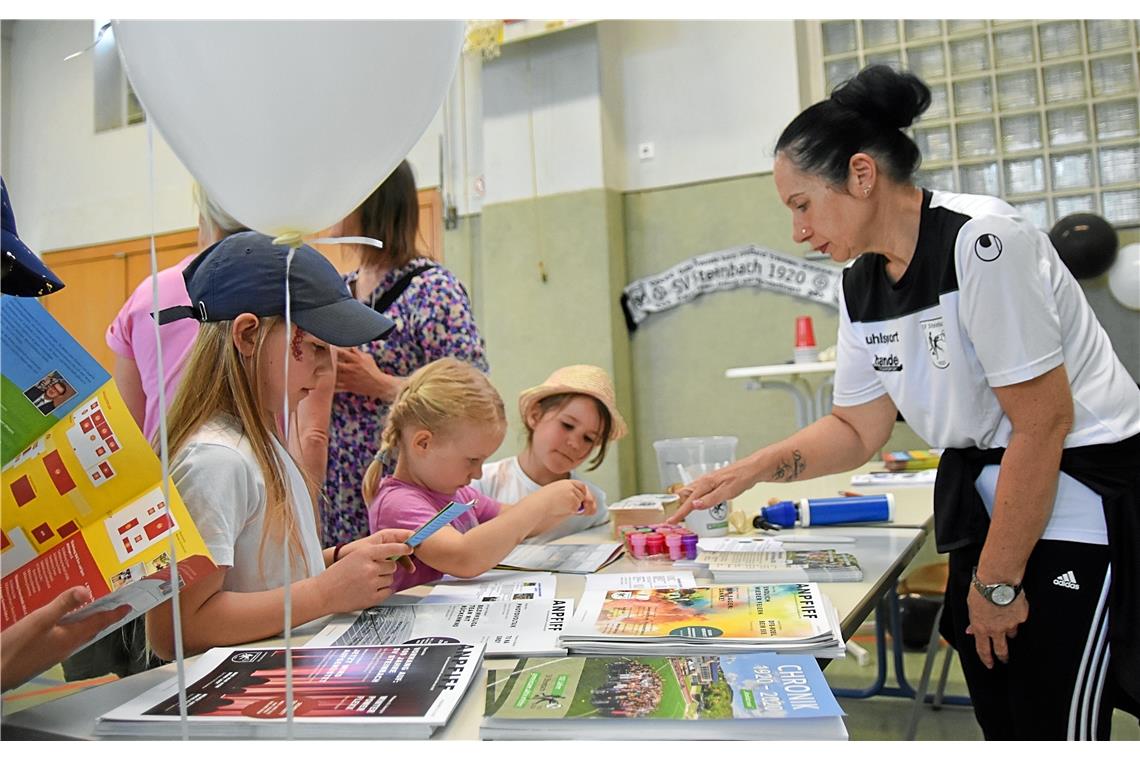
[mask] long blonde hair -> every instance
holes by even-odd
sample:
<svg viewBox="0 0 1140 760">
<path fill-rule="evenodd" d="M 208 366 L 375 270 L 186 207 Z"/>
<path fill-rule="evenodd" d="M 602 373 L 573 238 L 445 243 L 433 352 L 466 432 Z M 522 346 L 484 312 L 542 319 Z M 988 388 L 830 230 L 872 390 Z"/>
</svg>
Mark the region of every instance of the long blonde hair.
<svg viewBox="0 0 1140 760">
<path fill-rule="evenodd" d="M 192 194 L 200 216 L 207 226 L 207 237 L 212 240 L 220 240 L 229 235 L 239 232 L 248 231 L 247 227 L 230 215 L 213 200 L 196 180 L 192 186 Z"/>
<path fill-rule="evenodd" d="M 253 380 L 259 376 L 265 340 L 273 328 L 282 322 L 281 317 L 259 317 L 254 353 L 249 360 L 244 359 L 232 340 L 233 321 L 210 322 L 201 325 L 168 415 L 169 447 L 172 458 L 203 425 L 223 412 L 238 420 L 251 448 L 266 485 L 266 511 L 258 561 L 261 566 L 267 541 L 274 540 L 279 544 L 288 535 L 291 558 L 300 558 L 306 571 L 310 569 L 304 553 L 294 510 L 289 497 L 284 466 L 273 444 L 273 432 L 266 427 L 261 414 L 262 402 L 259 384 Z"/>
<path fill-rule="evenodd" d="M 455 422 L 483 423 L 503 428 L 506 424 L 504 405 L 499 394 L 484 374 L 472 365 L 450 357 L 431 362 L 413 373 L 398 394 L 389 411 L 381 436 L 380 459 L 397 455 L 402 430 L 414 425 L 438 434 L 445 433 Z M 371 502 L 377 493 L 382 471 L 381 461 L 374 460 L 369 465 L 363 479 L 362 490 L 366 502 Z"/>
</svg>

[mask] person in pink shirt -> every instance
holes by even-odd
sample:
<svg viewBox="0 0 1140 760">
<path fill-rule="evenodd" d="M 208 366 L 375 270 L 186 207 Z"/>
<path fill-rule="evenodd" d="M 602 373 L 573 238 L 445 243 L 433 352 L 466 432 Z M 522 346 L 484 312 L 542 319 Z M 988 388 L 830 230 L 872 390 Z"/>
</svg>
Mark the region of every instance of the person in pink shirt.
<svg viewBox="0 0 1140 760">
<path fill-rule="evenodd" d="M 542 533 L 573 514 L 593 514 L 597 506 L 589 489 L 582 481 L 569 479 L 552 482 L 514 504 L 501 504 L 470 487 L 471 480 L 481 476 L 483 462 L 500 447 L 507 428 L 502 398 L 483 374 L 472 365 L 448 357 L 425 365 L 410 376 L 390 408 L 381 439 L 381 449 L 364 476 L 363 490 L 371 533 L 390 528 L 417 529 L 450 501 L 475 504 L 416 548 L 415 571 L 397 568 L 393 583 L 394 591 L 437 580 L 447 573 L 462 578 L 474 577 L 494 567 L 528 536 Z M 382 461 L 399 451 L 394 475 L 381 479 Z"/>
<path fill-rule="evenodd" d="M 159 426 L 159 409 L 157 349 L 154 321 L 150 315 L 153 309 L 152 278 L 148 276 L 133 292 L 106 331 L 105 340 L 116 356 L 113 378 L 128 409 L 148 440 L 153 440 Z M 165 399 L 168 406 L 175 396 L 185 363 L 198 331 L 198 324 L 190 319 L 161 326 L 165 386 Z M 198 249 L 203 250 L 232 233 L 245 231 L 245 227 L 208 199 L 203 190 L 195 183 L 195 200 L 199 208 Z M 185 303 L 188 296 L 182 272 L 198 253 L 193 253 L 176 264 L 157 273 L 160 309 Z"/>
</svg>

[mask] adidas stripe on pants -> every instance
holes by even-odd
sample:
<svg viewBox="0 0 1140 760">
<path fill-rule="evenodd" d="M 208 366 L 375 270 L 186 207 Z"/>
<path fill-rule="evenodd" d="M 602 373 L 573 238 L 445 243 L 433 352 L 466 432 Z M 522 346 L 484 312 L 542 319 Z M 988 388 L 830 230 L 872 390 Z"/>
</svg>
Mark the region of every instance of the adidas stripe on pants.
<svg viewBox="0 0 1140 760">
<path fill-rule="evenodd" d="M 1009 641 L 1009 663 L 996 662 L 992 670 L 985 668 L 978 657 L 973 637 L 964 633 L 969 620 L 966 602 L 972 568 L 977 565 L 980 545 L 951 551 L 946 605 L 941 632 L 958 650 L 977 719 L 987 739 L 1108 739 L 1112 707 L 1107 636 L 1107 593 L 1110 580 L 1107 546 L 1072 542 L 1039 540 L 1028 560 L 1023 586 L 1029 605 L 1029 619 L 1019 627 L 1017 636 Z"/>
</svg>

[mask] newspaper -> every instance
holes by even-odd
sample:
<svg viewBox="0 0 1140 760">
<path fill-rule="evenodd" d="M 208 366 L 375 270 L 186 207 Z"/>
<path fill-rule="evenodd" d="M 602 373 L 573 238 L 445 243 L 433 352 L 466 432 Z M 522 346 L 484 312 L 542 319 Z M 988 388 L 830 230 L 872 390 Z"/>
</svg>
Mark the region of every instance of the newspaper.
<svg viewBox="0 0 1140 760">
<path fill-rule="evenodd" d="M 573 612 L 573 602 L 564 598 L 530 601 L 478 602 L 458 604 L 425 604 L 372 607 L 357 614 L 336 615 L 326 627 L 307 642 L 306 646 L 358 646 L 400 644 L 454 643 L 486 644 L 486 656 L 553 656 L 565 653 L 556 640 Z"/>
</svg>

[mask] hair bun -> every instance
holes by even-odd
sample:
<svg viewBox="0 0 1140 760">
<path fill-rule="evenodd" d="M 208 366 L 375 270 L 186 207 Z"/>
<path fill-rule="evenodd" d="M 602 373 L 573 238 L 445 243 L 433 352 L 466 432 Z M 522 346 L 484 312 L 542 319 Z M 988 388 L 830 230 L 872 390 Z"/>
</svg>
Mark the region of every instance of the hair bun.
<svg viewBox="0 0 1140 760">
<path fill-rule="evenodd" d="M 898 72 L 885 65 L 878 64 L 866 67 L 854 77 L 837 87 L 831 94 L 831 99 L 839 105 L 877 123 L 897 129 L 909 127 L 931 104 L 931 91 L 917 76 L 908 72 Z"/>
</svg>

